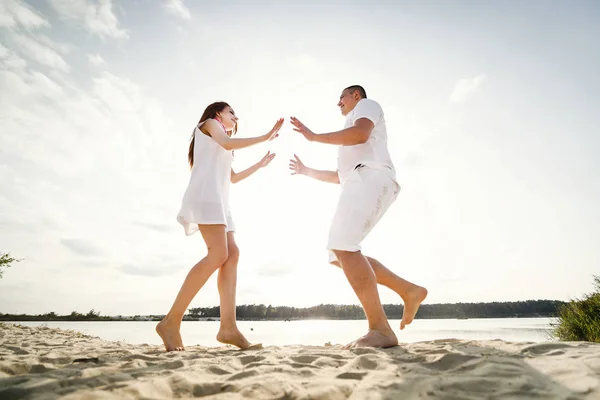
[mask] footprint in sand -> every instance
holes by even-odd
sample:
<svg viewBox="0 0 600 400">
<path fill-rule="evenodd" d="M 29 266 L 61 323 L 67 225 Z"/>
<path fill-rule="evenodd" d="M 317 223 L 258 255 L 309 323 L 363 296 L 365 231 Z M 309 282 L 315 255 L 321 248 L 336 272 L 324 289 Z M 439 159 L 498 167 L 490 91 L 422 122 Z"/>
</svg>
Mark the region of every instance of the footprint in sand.
<svg viewBox="0 0 600 400">
<path fill-rule="evenodd" d="M 369 373 L 366 372 L 346 372 L 336 376 L 336 379 L 344 379 L 359 380 L 363 380 L 361 379 Z"/>
<path fill-rule="evenodd" d="M 305 364 L 310 364 L 319 358 L 321 358 L 319 356 L 309 355 L 302 355 L 300 356 L 294 356 L 290 357 L 290 359 L 298 363 Z"/>
<path fill-rule="evenodd" d="M 242 365 L 246 366 L 247 364 L 260 362 L 265 360 L 265 356 L 255 355 L 245 355 L 238 358 L 242 364 Z"/>
</svg>

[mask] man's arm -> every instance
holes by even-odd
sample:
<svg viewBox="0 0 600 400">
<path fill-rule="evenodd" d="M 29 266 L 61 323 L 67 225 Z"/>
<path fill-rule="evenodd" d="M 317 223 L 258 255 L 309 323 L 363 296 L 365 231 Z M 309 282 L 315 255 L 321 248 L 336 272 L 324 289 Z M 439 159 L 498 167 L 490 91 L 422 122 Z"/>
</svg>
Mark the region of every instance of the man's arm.
<svg viewBox="0 0 600 400">
<path fill-rule="evenodd" d="M 307 176 L 318 180 L 324 182 L 338 184 L 340 183 L 339 176 L 337 171 L 322 170 L 318 170 L 306 167 L 306 172 L 302 174 Z"/>
<path fill-rule="evenodd" d="M 307 176 L 318 180 L 324 182 L 338 184 L 340 183 L 339 176 L 337 171 L 322 170 L 318 170 L 305 166 L 299 158 L 294 154 L 294 158 L 290 160 L 289 168 L 291 171 L 292 175 L 298 174 Z"/>
<path fill-rule="evenodd" d="M 353 126 L 339 131 L 329 133 L 319 134 L 314 133 L 295 117 L 291 117 L 291 122 L 294 127 L 294 130 L 301 133 L 307 140 L 322 143 L 336 145 L 355 145 L 365 143 L 369 138 L 375 124 L 368 118 L 360 118 L 356 120 Z"/>
<path fill-rule="evenodd" d="M 355 122 L 354 126 L 339 131 L 328 133 L 316 134 L 309 140 L 320 143 L 336 145 L 355 145 L 367 142 L 374 127 L 373 122 L 366 118 L 360 118 Z"/>
</svg>

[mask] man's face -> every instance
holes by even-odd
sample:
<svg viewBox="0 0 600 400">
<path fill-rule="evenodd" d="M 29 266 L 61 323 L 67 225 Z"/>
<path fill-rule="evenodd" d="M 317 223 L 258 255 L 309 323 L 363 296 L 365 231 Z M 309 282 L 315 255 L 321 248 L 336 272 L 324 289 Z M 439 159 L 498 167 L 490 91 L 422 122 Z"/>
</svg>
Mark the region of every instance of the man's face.
<svg viewBox="0 0 600 400">
<path fill-rule="evenodd" d="M 360 99 L 360 96 L 357 90 L 352 92 L 348 90 L 344 90 L 341 94 L 338 104 L 337 104 L 340 109 L 343 116 L 345 116 L 352 111 Z"/>
</svg>

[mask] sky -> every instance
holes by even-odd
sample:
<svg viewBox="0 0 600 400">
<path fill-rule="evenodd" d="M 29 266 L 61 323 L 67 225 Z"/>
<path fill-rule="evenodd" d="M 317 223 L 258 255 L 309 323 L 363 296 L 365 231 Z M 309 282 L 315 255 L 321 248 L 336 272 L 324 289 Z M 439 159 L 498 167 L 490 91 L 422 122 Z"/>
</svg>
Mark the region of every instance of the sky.
<svg viewBox="0 0 600 400">
<path fill-rule="evenodd" d="M 7 270 L 0 282 L 0 313 L 86 312 L 93 309 L 104 315 L 166 314 L 189 269 L 207 253 L 199 233 L 188 237 L 175 219 L 189 179 L 187 149 L 193 128 L 207 104 L 220 100 L 229 102 L 239 117 L 239 137 L 265 134 L 281 116 L 287 119 L 277 140 L 235 152 L 234 170 L 239 171 L 255 163 L 269 150 L 278 153 L 271 165 L 232 187 L 231 200 L 240 250 L 237 303 L 305 307 L 324 303 L 359 304 L 341 270 L 327 264 L 326 240 L 340 187 L 289 174 L 287 162 L 295 152 L 309 167 L 336 170 L 337 147 L 309 142 L 292 130 L 288 117 L 295 116 L 318 134 L 343 129 L 344 119 L 336 105 L 343 87 L 363 84 L 369 97 L 380 103 L 386 116 L 389 146 L 402 190 L 396 202 L 363 243 L 363 251 L 405 278 L 429 289 L 428 303 L 480 302 L 578 298 L 593 290 L 593 274 L 600 274 L 600 98 L 600 3 L 593 1 L 425 1 L 217 1 L 3 0 L 0 4 L 0 250 L 23 260 Z M 191 307 L 218 306 L 216 273 L 192 302 Z M 380 287 L 381 302 L 398 304 L 401 300 L 390 289 Z"/>
</svg>

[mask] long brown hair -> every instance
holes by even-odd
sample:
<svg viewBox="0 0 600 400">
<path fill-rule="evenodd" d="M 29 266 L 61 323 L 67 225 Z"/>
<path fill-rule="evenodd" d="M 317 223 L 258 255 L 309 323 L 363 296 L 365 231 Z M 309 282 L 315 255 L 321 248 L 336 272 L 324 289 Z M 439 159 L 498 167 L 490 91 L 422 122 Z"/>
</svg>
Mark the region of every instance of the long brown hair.
<svg viewBox="0 0 600 400">
<path fill-rule="evenodd" d="M 214 102 L 206 108 L 197 124 L 197 126 L 208 119 L 216 119 L 218 113 L 222 112 L 225 108 L 230 107 L 228 103 L 224 102 Z M 195 128 L 194 130 L 189 147 L 188 156 L 188 160 L 191 168 L 193 167 L 194 157 L 195 133 Z M 230 135 L 234 135 L 237 130 L 237 121 L 236 124 L 232 130 Z"/>
</svg>

